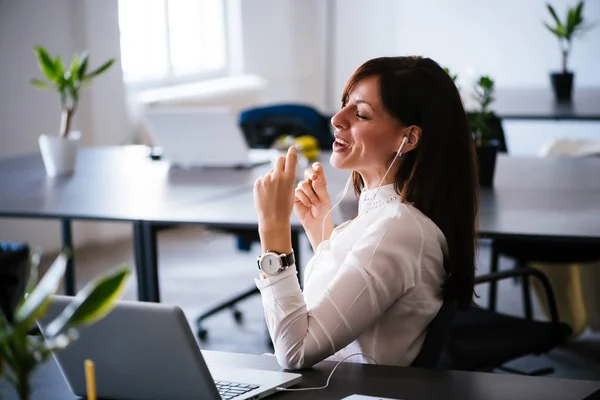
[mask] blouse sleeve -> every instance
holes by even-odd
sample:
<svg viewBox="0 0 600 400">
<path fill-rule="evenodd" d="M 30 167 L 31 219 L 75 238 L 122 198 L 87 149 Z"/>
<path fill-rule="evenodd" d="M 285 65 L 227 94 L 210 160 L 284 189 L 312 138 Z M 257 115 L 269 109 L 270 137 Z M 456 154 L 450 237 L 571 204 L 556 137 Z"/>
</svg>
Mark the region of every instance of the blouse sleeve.
<svg viewBox="0 0 600 400">
<path fill-rule="evenodd" d="M 297 369 L 309 367 L 335 353 L 356 339 L 377 321 L 380 316 L 399 298 L 411 290 L 418 281 L 424 240 L 422 231 L 412 223 L 396 217 L 371 224 L 353 246 L 333 279 L 318 301 L 309 309 L 306 304 L 298 280 L 295 266 L 278 275 L 265 279 L 256 279 L 257 286 L 261 292 L 266 321 L 279 364 L 286 369 Z"/>
</svg>

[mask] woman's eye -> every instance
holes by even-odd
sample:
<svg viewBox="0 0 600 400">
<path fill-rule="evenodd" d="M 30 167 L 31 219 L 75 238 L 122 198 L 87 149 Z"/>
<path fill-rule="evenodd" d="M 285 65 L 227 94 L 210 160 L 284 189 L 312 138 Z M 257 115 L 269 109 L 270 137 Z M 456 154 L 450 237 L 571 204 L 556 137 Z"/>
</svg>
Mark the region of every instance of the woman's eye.
<svg viewBox="0 0 600 400">
<path fill-rule="evenodd" d="M 367 119 L 367 117 L 362 115 L 358 113 L 355 115 L 360 119 Z"/>
</svg>

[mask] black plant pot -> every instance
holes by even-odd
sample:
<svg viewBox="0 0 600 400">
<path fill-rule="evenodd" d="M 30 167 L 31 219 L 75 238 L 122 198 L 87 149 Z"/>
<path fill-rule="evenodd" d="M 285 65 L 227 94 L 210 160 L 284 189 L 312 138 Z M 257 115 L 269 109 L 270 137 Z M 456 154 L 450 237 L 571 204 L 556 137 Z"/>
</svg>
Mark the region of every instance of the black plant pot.
<svg viewBox="0 0 600 400">
<path fill-rule="evenodd" d="M 550 74 L 552 86 L 554 92 L 555 98 L 558 102 L 570 102 L 572 98 L 573 82 L 574 78 L 574 74 L 570 72 L 565 73 L 554 73 Z"/>
<path fill-rule="evenodd" d="M 479 174 L 479 183 L 481 187 L 489 187 L 493 186 L 493 182 L 494 178 L 496 162 L 498 150 L 496 146 L 482 146 L 476 148 Z"/>
<path fill-rule="evenodd" d="M 24 295 L 26 283 L 28 278 L 30 249 L 26 244 L 7 242 L 0 242 L 0 308 L 8 320 L 12 322 L 14 312 L 16 307 Z"/>
</svg>

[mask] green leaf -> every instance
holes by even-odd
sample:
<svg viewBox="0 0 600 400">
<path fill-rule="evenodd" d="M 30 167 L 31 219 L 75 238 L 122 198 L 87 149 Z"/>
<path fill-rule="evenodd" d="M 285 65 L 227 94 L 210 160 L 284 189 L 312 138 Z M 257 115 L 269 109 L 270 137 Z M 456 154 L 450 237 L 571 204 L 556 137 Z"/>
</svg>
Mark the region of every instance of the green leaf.
<svg viewBox="0 0 600 400">
<path fill-rule="evenodd" d="M 65 71 L 64 70 L 64 66 L 60 57 L 61 56 L 56 56 L 54 60 L 55 70 L 55 74 L 57 78 L 64 78 Z"/>
<path fill-rule="evenodd" d="M 584 3 L 583 1 L 580 1 L 576 7 L 575 11 L 578 18 L 578 20 L 583 21 L 582 14 Z"/>
<path fill-rule="evenodd" d="M 48 83 L 39 79 L 33 78 L 30 81 L 31 84 L 35 87 L 42 89 L 47 89 L 50 87 Z"/>
<path fill-rule="evenodd" d="M 562 34 L 556 29 L 552 27 L 548 24 L 544 22 L 544 24 L 548 30 L 549 30 L 559 38 L 563 38 Z"/>
<path fill-rule="evenodd" d="M 27 331 L 31 328 L 32 324 L 39 318 L 44 315 L 50 300 L 50 296 L 58 290 L 65 272 L 67 263 L 67 257 L 61 253 L 55 260 L 50 268 L 33 291 L 27 297 L 24 303 L 17 310 L 14 317 L 15 324 L 19 326 L 20 330 Z"/>
<path fill-rule="evenodd" d="M 80 65 L 80 61 L 79 60 L 80 56 L 77 54 L 75 54 L 73 58 L 70 66 L 69 71 L 71 77 L 77 77 L 78 79 L 78 73 Z"/>
<path fill-rule="evenodd" d="M 115 60 L 111 59 L 105 63 L 97 69 L 84 77 L 82 80 L 87 81 L 88 81 L 97 76 L 101 74 L 111 67 Z"/>
<path fill-rule="evenodd" d="M 54 63 L 48 53 L 44 48 L 40 46 L 36 46 L 35 51 L 37 55 L 39 65 L 41 70 L 50 81 L 53 82 L 55 81 L 57 76 Z"/>
<path fill-rule="evenodd" d="M 549 4 L 547 4 L 547 7 L 549 11 L 554 19 L 557 25 L 557 27 L 560 26 L 562 26 L 562 24 L 553 7 Z"/>
<path fill-rule="evenodd" d="M 81 53 L 79 63 L 80 63 L 78 71 L 78 78 L 80 81 L 83 80 L 87 70 L 88 58 L 88 53 L 84 51 L 84 52 Z"/>
<path fill-rule="evenodd" d="M 39 271 L 39 267 L 41 256 L 41 252 L 35 251 L 30 258 L 30 264 L 28 281 L 26 285 L 25 292 L 23 293 L 27 294 L 31 293 L 35 288 L 35 287 L 38 282 Z M 21 307 L 27 298 L 24 296 L 17 305 L 17 309 Z"/>
<path fill-rule="evenodd" d="M 40 252 L 34 252 L 31 257 L 30 266 L 30 272 L 28 280 L 26 287 L 26 293 L 30 293 L 34 290 L 38 280 L 39 272 L 39 265 L 41 257 Z"/>
<path fill-rule="evenodd" d="M 91 282 L 83 289 L 79 292 L 75 298 L 63 311 L 60 315 L 49 324 L 45 330 L 47 336 L 52 337 L 60 333 L 66 328 L 76 327 L 82 325 L 88 325 L 93 323 L 107 315 L 113 309 L 115 300 L 121 297 L 125 287 L 126 279 L 129 275 L 130 271 L 128 267 L 123 266 L 110 273 Z"/>
</svg>

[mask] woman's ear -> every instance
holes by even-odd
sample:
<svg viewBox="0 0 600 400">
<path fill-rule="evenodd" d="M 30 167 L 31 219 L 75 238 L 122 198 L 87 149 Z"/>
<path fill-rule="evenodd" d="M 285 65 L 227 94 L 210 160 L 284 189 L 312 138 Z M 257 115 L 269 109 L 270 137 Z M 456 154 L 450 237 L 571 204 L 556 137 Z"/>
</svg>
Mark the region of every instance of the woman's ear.
<svg viewBox="0 0 600 400">
<path fill-rule="evenodd" d="M 413 125 L 406 127 L 402 130 L 401 136 L 402 138 L 406 137 L 407 141 L 402 148 L 402 152 L 405 153 L 409 151 L 413 150 L 418 147 L 422 134 L 422 130 L 419 126 Z"/>
</svg>

